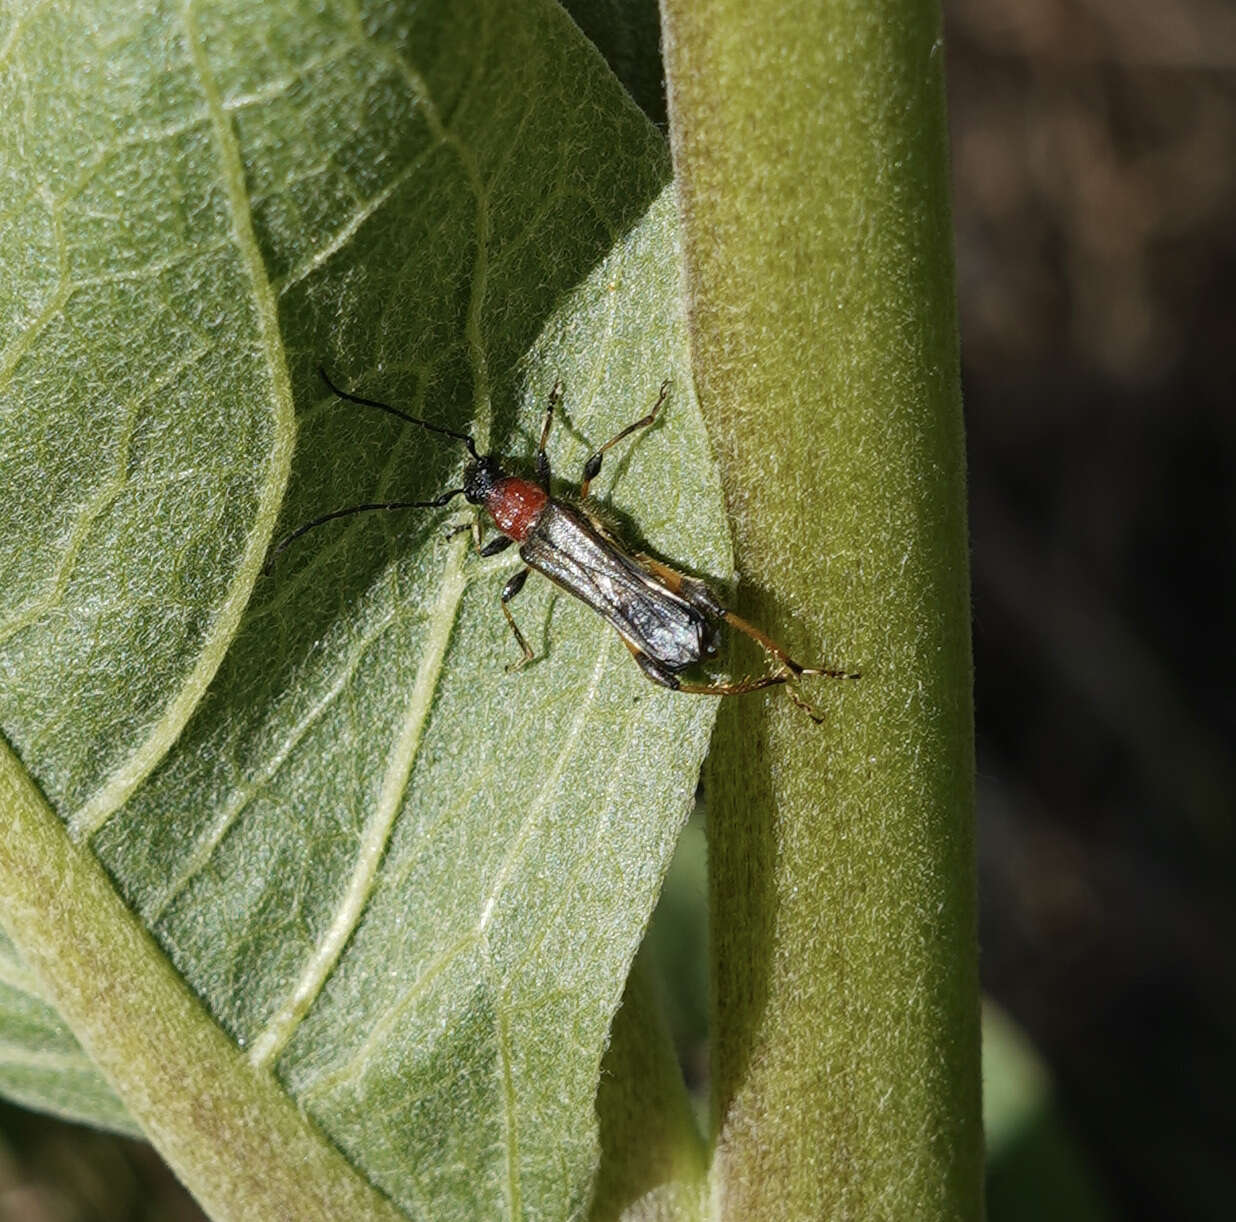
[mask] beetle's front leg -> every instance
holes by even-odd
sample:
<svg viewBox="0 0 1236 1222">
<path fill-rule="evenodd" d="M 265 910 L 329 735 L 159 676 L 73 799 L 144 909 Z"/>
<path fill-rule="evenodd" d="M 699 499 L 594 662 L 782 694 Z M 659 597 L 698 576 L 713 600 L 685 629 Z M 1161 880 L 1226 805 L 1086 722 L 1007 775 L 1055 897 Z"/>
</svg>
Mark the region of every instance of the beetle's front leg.
<svg viewBox="0 0 1236 1222">
<path fill-rule="evenodd" d="M 445 536 L 449 539 L 467 531 L 471 531 L 474 550 L 482 557 L 490 557 L 499 553 L 511 545 L 515 541 L 508 536 L 500 534 L 491 539 L 489 543 L 482 544 L 481 524 L 479 516 L 473 518 L 472 523 L 456 525 L 449 530 Z"/>
<path fill-rule="evenodd" d="M 444 531 L 444 538 L 451 541 L 463 533 L 471 533 L 475 550 L 480 551 L 480 521 L 477 515 L 473 514 L 470 521 L 462 523 L 457 523 L 447 527 Z"/>
</svg>

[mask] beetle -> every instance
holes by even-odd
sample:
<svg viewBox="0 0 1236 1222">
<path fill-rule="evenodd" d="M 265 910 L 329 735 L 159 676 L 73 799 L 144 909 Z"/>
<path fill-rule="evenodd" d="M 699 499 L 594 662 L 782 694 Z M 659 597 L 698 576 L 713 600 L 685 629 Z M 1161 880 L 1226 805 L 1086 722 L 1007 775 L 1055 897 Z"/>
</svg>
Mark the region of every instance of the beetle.
<svg viewBox="0 0 1236 1222">
<path fill-rule="evenodd" d="M 308 530 L 341 517 L 368 511 L 442 507 L 458 496 L 486 511 L 499 535 L 481 546 L 479 523 L 473 526 L 478 552 L 488 558 L 517 543 L 523 566 L 508 579 L 500 593 L 500 606 L 523 656 L 508 669 L 518 670 L 535 656 L 508 607 L 523 587 L 530 571 L 537 571 L 593 609 L 615 629 L 646 677 L 669 690 L 716 696 L 738 695 L 784 684 L 792 700 L 818 722 L 823 718 L 793 687 L 805 675 L 857 680 L 857 673 L 799 663 L 766 634 L 731 611 L 704 581 L 681 573 L 653 557 L 627 549 L 588 506 L 588 493 L 608 451 L 631 434 L 654 424 L 668 399 L 669 381 L 663 382 L 652 410 L 616 434 L 586 460 L 577 494 L 569 499 L 552 495 L 547 443 L 563 384 L 556 383 L 549 397 L 535 460 L 536 480 L 509 473 L 499 455 L 479 453 L 470 434 L 425 421 L 388 404 L 340 389 L 321 367 L 318 372 L 328 389 L 342 400 L 374 408 L 463 443 L 469 454 L 461 485 L 427 501 L 393 501 L 355 505 L 320 516 L 290 533 L 272 548 L 264 569 L 268 573 L 276 556 Z M 695 682 L 680 677 L 681 672 L 717 656 L 721 623 L 748 636 L 762 648 L 775 665 L 769 673 L 728 681 Z"/>
</svg>

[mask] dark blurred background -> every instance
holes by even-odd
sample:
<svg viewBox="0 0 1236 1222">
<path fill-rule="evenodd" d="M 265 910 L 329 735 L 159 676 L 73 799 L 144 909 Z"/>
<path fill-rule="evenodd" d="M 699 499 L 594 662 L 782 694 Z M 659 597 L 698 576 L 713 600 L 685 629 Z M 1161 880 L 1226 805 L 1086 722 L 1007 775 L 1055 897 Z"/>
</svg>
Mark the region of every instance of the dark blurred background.
<svg viewBox="0 0 1236 1222">
<path fill-rule="evenodd" d="M 1031 1039 L 1050 1077 L 1056 1117 L 1108 1209 L 1098 1216 L 1137 1219 L 1215 1219 L 1236 1217 L 1236 1053 L 1233 975 L 1233 729 L 1236 724 L 1236 485 L 1236 360 L 1236 8 L 1219 0 L 954 0 L 946 6 L 964 388 L 970 453 L 979 783 L 982 969 L 985 988 Z M 1043 1217 L 1046 1211 L 1008 1212 L 1018 1149 L 994 1150 L 990 1217 Z"/>
<path fill-rule="evenodd" d="M 1236 725 L 1236 533 L 1234 367 L 1236 340 L 1236 6 L 1216 0 L 947 0 L 946 11 L 964 385 L 970 450 L 978 726 L 982 965 L 989 1006 L 985 1044 L 991 1220 L 1226 1219 L 1236 1215 L 1236 991 L 1233 987 L 1233 730 Z M 0 1111 L 0 1221 L 187 1220 L 196 1215 L 148 1149 L 4 1106 Z M 654 948 L 674 981 L 697 984 L 670 997 L 689 1075 L 699 1085 L 706 1070 L 702 956 L 702 832 L 690 828 L 666 894 Z M 654 118 L 660 103 L 618 61 L 640 62 L 629 39 L 609 56 Z M 604 50 L 607 31 L 576 17 Z"/>
</svg>

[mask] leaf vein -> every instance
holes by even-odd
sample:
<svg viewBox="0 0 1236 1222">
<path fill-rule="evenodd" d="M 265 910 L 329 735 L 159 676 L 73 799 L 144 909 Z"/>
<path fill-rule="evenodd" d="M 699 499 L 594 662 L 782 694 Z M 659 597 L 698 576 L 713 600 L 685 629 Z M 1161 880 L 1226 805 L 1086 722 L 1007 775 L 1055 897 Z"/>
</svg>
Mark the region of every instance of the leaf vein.
<svg viewBox="0 0 1236 1222">
<path fill-rule="evenodd" d="M 102 483 L 74 520 L 67 544 L 62 550 L 54 572 L 43 593 L 15 611 L 12 616 L 0 624 L 0 646 L 51 611 L 60 601 L 71 577 L 79 552 L 93 524 L 114 504 L 129 484 L 127 472 L 131 443 L 141 405 L 164 388 L 183 371 L 203 358 L 206 349 L 199 348 L 184 357 L 170 370 L 150 385 L 141 397 L 131 400 L 123 420 L 113 474 Z"/>
<path fill-rule="evenodd" d="M 292 393 L 275 300 L 254 229 L 242 157 L 200 40 L 194 3 L 190 0 L 182 10 L 187 45 L 211 118 L 215 149 L 231 215 L 233 240 L 246 270 L 251 289 L 260 345 L 270 382 L 272 417 L 268 466 L 257 497 L 257 507 L 235 575 L 207 631 L 195 665 L 141 743 L 69 819 L 70 833 L 78 840 L 88 839 L 124 804 L 176 740 L 213 679 L 234 636 L 268 548 L 290 469 L 295 430 Z"/>
<path fill-rule="evenodd" d="M 478 935 L 485 936 L 491 922 L 496 903 L 515 865 L 543 816 L 550 798 L 560 782 L 567 763 L 574 750 L 596 697 L 611 639 L 608 634 L 603 634 L 587 690 L 578 702 L 574 718 L 551 768 L 542 782 L 485 896 L 476 928 Z"/>
<path fill-rule="evenodd" d="M 98 1074 L 98 1069 L 83 1052 L 38 1050 L 16 1043 L 0 1042 L 0 1066 L 8 1068 L 24 1068 L 63 1071 L 76 1071 Z"/>
<path fill-rule="evenodd" d="M 313 250 L 311 255 L 276 283 L 275 290 L 278 295 L 283 294 L 324 265 L 352 239 L 366 221 L 370 219 L 408 180 L 417 170 L 432 150 L 428 150 L 425 154 L 414 159 L 405 166 L 377 193 L 354 209 L 346 223 L 342 226 L 325 243 Z"/>
<path fill-rule="evenodd" d="M 495 1020 L 497 1043 L 502 1075 L 502 1090 L 506 1128 L 506 1140 L 505 1144 L 508 1204 L 508 1217 L 512 1219 L 523 1217 L 519 1156 L 519 1144 L 516 1101 L 511 1064 L 509 1028 L 505 1012 L 496 1007 Z"/>
<path fill-rule="evenodd" d="M 149 926 L 155 926 L 169 907 L 206 865 L 225 836 L 245 809 L 274 778 L 296 748 L 327 712 L 351 680 L 369 648 L 385 631 L 395 616 L 391 609 L 379 619 L 375 627 L 353 646 L 338 674 L 320 698 L 294 726 L 281 747 L 272 754 L 258 775 L 236 791 L 232 800 L 223 806 L 219 815 L 185 860 L 184 868 L 144 907 L 143 916 Z"/>
<path fill-rule="evenodd" d="M 459 955 L 473 948 L 477 943 L 476 931 L 470 931 L 434 956 L 426 968 L 398 1000 L 373 1026 L 369 1034 L 349 1057 L 337 1068 L 324 1074 L 302 1092 L 300 1098 L 305 1106 L 334 1089 L 352 1081 L 362 1073 L 374 1050 L 384 1045 L 396 1025 L 410 1007 L 426 993 L 433 982 Z"/>
<path fill-rule="evenodd" d="M 363 831 L 358 856 L 347 886 L 328 929 L 306 963 L 291 994 L 258 1035 L 250 1051 L 250 1061 L 257 1066 L 268 1064 L 283 1049 L 324 985 L 356 927 L 373 890 L 375 878 L 395 820 L 402 807 L 408 783 L 441 674 L 443 662 L 467 582 L 463 570 L 464 541 L 460 539 L 448 558 L 419 666 L 399 732 L 392 749 L 376 806 Z"/>
<path fill-rule="evenodd" d="M 46 1004 L 47 1000 L 42 986 L 35 972 L 16 956 L 16 951 L 12 956 L 0 954 L 0 985 L 24 994 Z"/>
<path fill-rule="evenodd" d="M 61 209 L 41 189 L 37 193 L 49 213 L 54 230 L 58 265 L 56 286 L 37 315 L 0 354 L 0 383 L 8 381 L 22 358 L 31 348 L 45 329 L 63 308 L 72 294 Z"/>
<path fill-rule="evenodd" d="M 474 376 L 474 437 L 478 446 L 487 446 L 491 412 L 488 361 L 482 330 L 483 310 L 488 276 L 489 248 L 492 230 L 487 189 L 474 153 L 465 141 L 445 123 L 424 77 L 399 51 L 375 40 L 366 32 L 358 12 L 352 7 L 352 25 L 357 43 L 370 49 L 381 60 L 394 68 L 403 78 L 411 93 L 424 104 L 427 124 L 436 140 L 450 147 L 456 155 L 474 197 L 476 238 L 469 305 L 466 316 L 465 330 Z M 483 16 L 473 60 L 474 65 L 482 64 L 489 37 L 487 15 Z"/>
</svg>

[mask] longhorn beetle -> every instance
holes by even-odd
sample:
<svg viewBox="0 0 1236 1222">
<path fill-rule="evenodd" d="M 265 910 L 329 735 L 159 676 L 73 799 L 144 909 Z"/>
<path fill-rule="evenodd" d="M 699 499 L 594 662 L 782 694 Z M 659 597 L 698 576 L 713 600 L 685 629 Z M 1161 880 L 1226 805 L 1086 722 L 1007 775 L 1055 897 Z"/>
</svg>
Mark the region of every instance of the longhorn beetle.
<svg viewBox="0 0 1236 1222">
<path fill-rule="evenodd" d="M 605 453 L 633 432 L 652 425 L 666 402 L 670 382 L 664 381 L 651 412 L 617 433 L 586 460 L 577 496 L 567 501 L 550 493 L 550 462 L 545 450 L 554 414 L 563 392 L 559 381 L 550 394 L 536 454 L 536 481 L 506 473 L 498 455 L 479 455 L 471 435 L 425 421 L 389 405 L 341 390 L 320 367 L 318 372 L 328 388 L 341 399 L 380 410 L 463 443 L 470 456 L 461 485 L 427 501 L 396 501 L 355 505 L 320 516 L 287 535 L 271 550 L 264 569 L 268 574 L 276 556 L 308 530 L 341 517 L 368 511 L 442 507 L 458 495 L 486 510 L 500 534 L 481 547 L 479 523 L 473 526 L 479 554 L 491 557 L 517 542 L 523 566 L 505 583 L 499 602 L 523 657 L 509 669 L 519 669 L 535 656 L 508 608 L 533 568 L 591 607 L 614 627 L 646 677 L 674 691 L 721 696 L 738 695 L 785 683 L 791 699 L 817 722 L 823 717 L 794 690 L 794 683 L 805 674 L 857 680 L 859 674 L 800 664 L 767 635 L 729 610 L 703 581 L 680 573 L 646 554 L 628 551 L 587 507 L 588 489 L 600 470 Z M 717 654 L 719 624 L 723 623 L 755 640 L 773 662 L 772 672 L 728 682 L 691 682 L 680 679 L 678 673 Z"/>
</svg>

